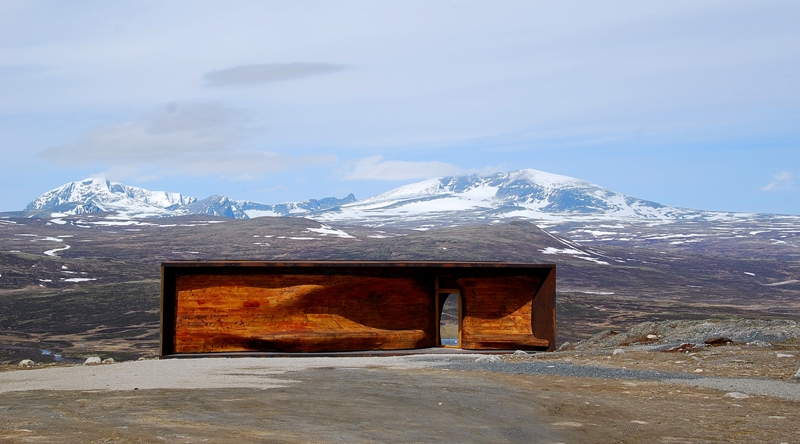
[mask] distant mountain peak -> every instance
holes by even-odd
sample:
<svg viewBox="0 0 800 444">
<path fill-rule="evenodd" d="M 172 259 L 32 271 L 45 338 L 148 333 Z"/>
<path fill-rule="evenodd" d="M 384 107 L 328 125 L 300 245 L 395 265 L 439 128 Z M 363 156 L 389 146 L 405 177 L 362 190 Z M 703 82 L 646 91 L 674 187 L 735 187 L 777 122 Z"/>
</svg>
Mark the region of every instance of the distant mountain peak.
<svg viewBox="0 0 800 444">
<path fill-rule="evenodd" d="M 195 198 L 172 192 L 153 191 L 109 181 L 103 178 L 87 178 L 82 180 L 68 183 L 40 195 L 27 206 L 25 210 L 50 210 L 62 212 L 68 214 L 76 214 L 113 211 L 126 213 L 131 212 L 143 215 L 161 216 L 168 215 L 172 209 L 195 202 Z"/>
<path fill-rule="evenodd" d="M 256 202 L 235 200 L 221 195 L 213 195 L 202 200 L 171 192 L 153 191 L 109 181 L 102 178 L 87 178 L 82 180 L 68 183 L 40 195 L 25 208 L 30 211 L 47 210 L 68 214 L 79 214 L 99 212 L 115 212 L 132 217 L 161 217 L 194 214 L 210 215 L 238 219 L 263 216 L 277 216 L 304 215 L 333 208 L 355 202 L 355 197 L 351 194 L 341 200 L 334 197 L 296 202 L 290 202 L 273 205 L 268 205 Z"/>
<path fill-rule="evenodd" d="M 514 218 L 548 220 L 581 217 L 613 219 L 626 218 L 662 220 L 710 217 L 713 213 L 675 208 L 615 192 L 584 180 L 533 169 L 523 169 L 486 175 L 467 175 L 442 177 L 405 185 L 360 201 L 351 194 L 341 199 L 333 197 L 275 204 L 236 200 L 218 194 L 201 200 L 175 193 L 145 190 L 97 178 L 91 178 L 69 183 L 41 195 L 28 205 L 27 210 L 48 210 L 70 214 L 106 211 L 117 212 L 131 217 L 170 216 L 200 214 L 240 219 L 268 216 L 287 216 L 310 217 L 322 221 L 344 221 L 365 224 L 420 225 L 424 219 L 438 224 L 487 222 Z"/>
<path fill-rule="evenodd" d="M 461 222 L 498 220 L 508 218 L 539 219 L 556 219 L 569 217 L 667 219 L 698 217 L 702 212 L 679 209 L 621 194 L 584 180 L 533 169 L 524 169 L 514 171 L 483 175 L 467 175 L 442 177 L 405 185 L 372 197 L 343 206 L 338 210 L 324 213 L 318 219 L 328 221 L 348 221 L 379 225 L 388 223 L 404 225 L 419 223 L 413 221 L 438 220 L 438 224 L 446 224 L 448 220 Z"/>
</svg>

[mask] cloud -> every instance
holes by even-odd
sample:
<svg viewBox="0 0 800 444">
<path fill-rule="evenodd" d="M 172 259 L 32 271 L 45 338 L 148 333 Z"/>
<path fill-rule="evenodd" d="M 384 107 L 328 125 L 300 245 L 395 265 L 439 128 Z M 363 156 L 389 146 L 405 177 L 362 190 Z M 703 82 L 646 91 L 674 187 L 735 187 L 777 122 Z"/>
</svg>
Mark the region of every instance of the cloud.
<svg viewBox="0 0 800 444">
<path fill-rule="evenodd" d="M 188 175 L 201 176 L 214 175 L 233 180 L 253 180 L 266 173 L 294 169 L 302 167 L 334 163 L 338 159 L 333 155 L 292 156 L 268 151 L 234 150 L 229 152 L 187 158 L 185 164 L 180 166 L 179 170 Z"/>
<path fill-rule="evenodd" d="M 464 171 L 457 166 L 437 161 L 403 161 L 385 160 L 380 156 L 372 156 L 357 161 L 350 170 L 344 174 L 344 180 L 398 180 L 421 179 L 458 174 Z"/>
<path fill-rule="evenodd" d="M 262 64 L 242 65 L 226 69 L 208 72 L 203 76 L 207 86 L 220 87 L 235 85 L 270 83 L 333 73 L 347 69 L 346 65 L 322 63 L 309 63 L 298 62 L 294 63 L 280 63 Z"/>
<path fill-rule="evenodd" d="M 45 149 L 37 155 L 57 165 L 86 165 L 103 164 L 109 167 L 103 174 L 117 178 L 134 177 L 139 179 L 177 175 L 203 176 L 214 175 L 240 180 L 249 180 L 264 173 L 284 170 L 307 165 L 330 163 L 336 160 L 335 156 L 323 155 L 298 157 L 267 151 L 239 149 L 236 145 L 248 137 L 252 131 L 243 125 L 247 113 L 240 110 L 226 107 L 217 103 L 170 103 L 158 111 L 140 120 L 102 126 L 91 131 L 75 143 Z M 161 170 L 152 173 L 153 168 Z"/>
<path fill-rule="evenodd" d="M 793 185 L 793 176 L 791 172 L 787 171 L 783 171 L 773 176 L 774 180 L 767 185 L 761 188 L 764 191 L 770 191 L 779 189 L 789 187 Z"/>
<path fill-rule="evenodd" d="M 225 151 L 234 143 L 242 139 L 242 128 L 236 128 L 234 124 L 243 119 L 243 111 L 225 107 L 217 103 L 170 103 L 155 113 L 139 120 L 102 126 L 91 131 L 80 140 L 74 143 L 48 148 L 38 154 L 39 157 L 61 165 L 76 165 L 103 162 L 122 164 L 129 162 L 151 163 L 175 158 L 187 154 L 207 153 Z"/>
</svg>

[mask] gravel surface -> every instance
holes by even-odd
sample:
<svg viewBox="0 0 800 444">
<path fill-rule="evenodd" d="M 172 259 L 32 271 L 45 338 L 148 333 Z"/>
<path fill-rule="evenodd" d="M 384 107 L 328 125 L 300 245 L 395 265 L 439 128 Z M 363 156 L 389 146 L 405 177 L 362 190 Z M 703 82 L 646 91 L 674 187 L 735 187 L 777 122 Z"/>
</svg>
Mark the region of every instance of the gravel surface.
<svg viewBox="0 0 800 444">
<path fill-rule="evenodd" d="M 210 358 L 131 361 L 107 365 L 55 367 L 32 370 L 0 372 L 0 393 L 16 391 L 41 390 L 67 391 L 72 390 L 103 390 L 247 388 L 264 389 L 281 387 L 294 382 L 283 378 L 276 380 L 275 376 L 290 372 L 318 368 L 358 368 L 379 367 L 400 369 L 429 367 L 434 364 L 395 357 L 378 358 Z"/>
<path fill-rule="evenodd" d="M 608 379 L 659 381 L 730 391 L 735 391 L 753 395 L 767 395 L 796 401 L 800 401 L 800 383 L 777 380 L 742 378 L 725 378 L 647 370 L 633 370 L 622 368 L 583 365 L 561 362 L 537 361 L 530 358 L 521 362 L 508 362 L 498 356 L 494 362 L 488 357 L 467 359 L 460 356 L 449 358 L 442 368 L 457 370 L 536 375 L 556 375 L 574 377 L 584 377 Z"/>
<path fill-rule="evenodd" d="M 705 375 L 619 367 L 620 359 L 658 357 L 683 360 L 705 355 L 627 352 L 609 357 L 590 353 L 588 363 L 563 362 L 567 359 L 583 359 L 574 353 L 465 356 L 436 354 L 395 357 L 343 358 L 207 358 L 134 361 L 107 365 L 15 368 L 0 373 L 0 442 L 122 443 L 193 442 L 446 442 L 541 443 L 594 442 L 638 443 L 643 442 L 796 442 L 797 423 L 800 419 L 800 384 L 786 380 L 709 376 L 710 366 Z M 737 352 L 737 347 L 726 347 L 725 352 Z M 774 357 L 775 351 L 758 349 Z"/>
<path fill-rule="evenodd" d="M 427 368 L 526 375 L 553 375 L 621 380 L 661 381 L 744 393 L 754 395 L 765 395 L 800 401 L 800 383 L 763 379 L 710 377 L 699 375 L 574 364 L 565 362 L 539 361 L 530 357 L 511 362 L 495 355 L 480 357 L 456 355 L 420 355 L 403 357 L 341 358 L 219 358 L 134 361 L 111 365 L 58 367 L 28 371 L 0 372 L 0 392 L 39 390 L 111 390 L 244 388 L 267 389 L 280 387 L 296 382 L 285 378 L 286 373 L 319 368 L 387 368 L 398 369 Z"/>
</svg>

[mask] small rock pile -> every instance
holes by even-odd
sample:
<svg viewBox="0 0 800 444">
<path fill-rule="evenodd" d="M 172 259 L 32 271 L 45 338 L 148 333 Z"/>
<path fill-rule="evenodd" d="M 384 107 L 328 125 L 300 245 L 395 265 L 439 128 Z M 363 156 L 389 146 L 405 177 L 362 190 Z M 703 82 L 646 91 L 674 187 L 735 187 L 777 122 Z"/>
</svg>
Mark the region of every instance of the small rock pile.
<svg viewBox="0 0 800 444">
<path fill-rule="evenodd" d="M 94 356 L 95 357 L 90 357 L 85 360 L 83 364 L 84 365 L 91 365 L 110 364 L 114 364 L 115 362 L 113 358 L 107 358 L 103 360 L 102 361 L 100 357 Z"/>
<path fill-rule="evenodd" d="M 573 346 L 561 347 L 580 350 L 627 347 L 631 347 L 637 350 L 656 351 L 686 351 L 711 345 L 737 344 L 758 347 L 770 347 L 772 342 L 779 343 L 800 337 L 800 322 L 789 320 L 756 320 L 733 319 L 725 320 L 643 322 L 624 332 L 606 330 Z"/>
</svg>

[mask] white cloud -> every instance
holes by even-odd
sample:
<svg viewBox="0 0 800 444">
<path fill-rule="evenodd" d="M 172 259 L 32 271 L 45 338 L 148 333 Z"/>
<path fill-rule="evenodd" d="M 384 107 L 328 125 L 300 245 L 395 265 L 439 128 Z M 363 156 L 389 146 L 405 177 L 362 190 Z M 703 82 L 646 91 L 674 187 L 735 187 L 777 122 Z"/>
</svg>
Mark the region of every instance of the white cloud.
<svg viewBox="0 0 800 444">
<path fill-rule="evenodd" d="M 360 160 L 355 163 L 349 171 L 344 174 L 344 180 L 399 180 L 420 179 L 459 174 L 463 172 L 459 167 L 439 161 L 407 161 L 385 160 L 380 156 L 372 156 Z"/>
<path fill-rule="evenodd" d="M 779 189 L 789 187 L 793 184 L 793 174 L 788 171 L 783 171 L 773 176 L 774 180 L 767 185 L 761 188 L 764 191 L 770 191 Z"/>
<path fill-rule="evenodd" d="M 225 86 L 249 84 L 271 83 L 333 73 L 346 69 L 346 65 L 341 65 L 325 63 L 309 63 L 298 62 L 294 63 L 278 63 L 243 65 L 221 70 L 212 71 L 204 74 L 207 86 Z"/>
<path fill-rule="evenodd" d="M 236 148 L 237 143 L 247 138 L 252 131 L 242 125 L 246 115 L 243 111 L 225 107 L 218 103 L 170 103 L 159 111 L 140 120 L 102 126 L 91 131 L 78 142 L 46 149 L 38 156 L 58 165 L 84 165 L 101 164 L 108 165 L 108 169 L 101 174 L 121 180 L 128 178 L 144 179 L 178 175 L 201 176 L 215 175 L 238 180 L 249 180 L 265 173 L 284 170 L 306 165 L 330 163 L 336 160 L 336 156 L 322 155 L 297 157 L 270 151 L 250 150 Z"/>
<path fill-rule="evenodd" d="M 232 144 L 242 139 L 244 135 L 241 128 L 236 128 L 235 123 L 241 120 L 243 116 L 242 111 L 225 107 L 217 103 L 170 103 L 157 112 L 140 120 L 107 125 L 94 129 L 77 142 L 49 148 L 39 153 L 39 157 L 61 165 L 75 165 L 105 162 L 124 165 L 129 162 L 156 163 L 170 159 L 176 159 L 186 154 L 219 152 L 228 150 Z"/>
</svg>

